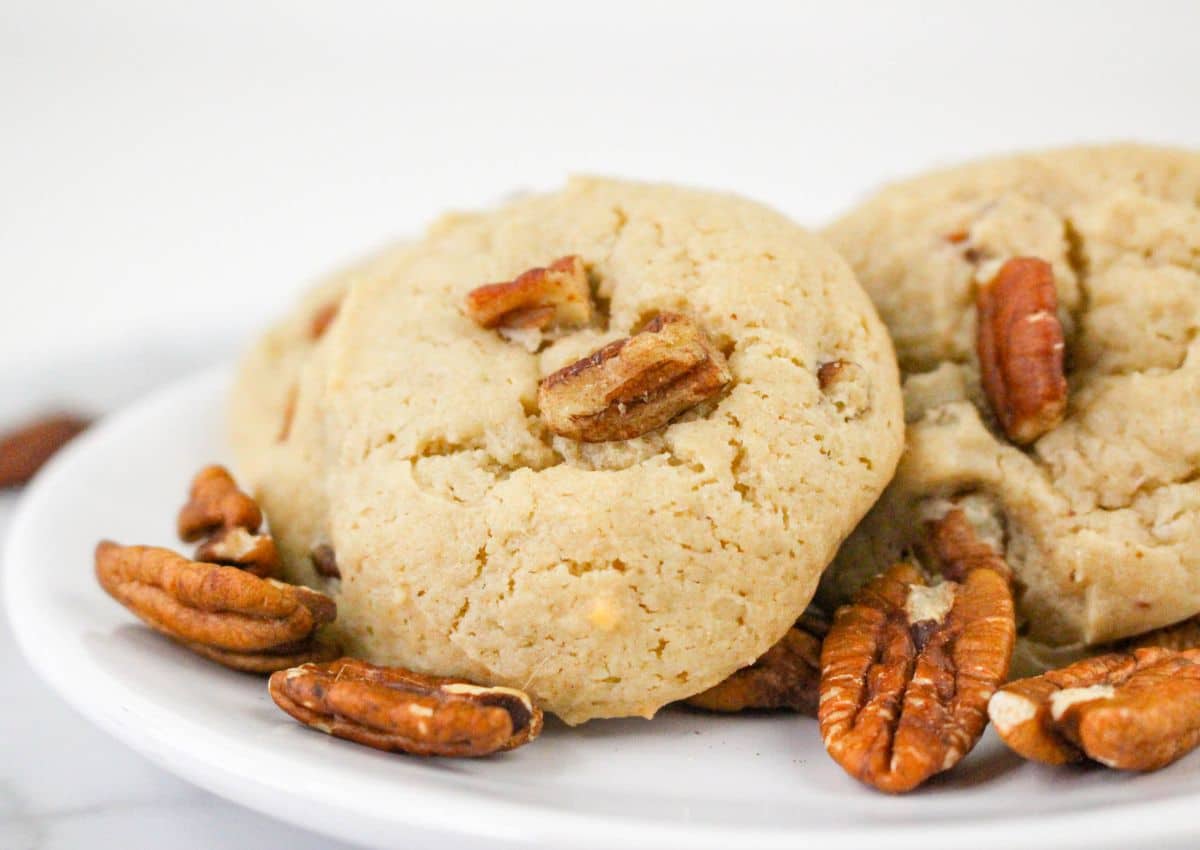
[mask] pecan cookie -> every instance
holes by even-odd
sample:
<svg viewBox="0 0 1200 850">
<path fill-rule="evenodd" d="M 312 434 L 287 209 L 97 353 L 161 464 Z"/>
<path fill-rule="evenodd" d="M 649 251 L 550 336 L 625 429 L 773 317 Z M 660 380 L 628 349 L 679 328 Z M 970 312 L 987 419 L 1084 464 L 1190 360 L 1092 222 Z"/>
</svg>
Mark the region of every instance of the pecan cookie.
<svg viewBox="0 0 1200 850">
<path fill-rule="evenodd" d="M 655 185 L 585 179 L 553 194 L 525 197 L 494 212 L 446 217 L 418 241 L 352 273 L 342 302 L 319 336 L 311 332 L 326 293 L 309 300 L 250 355 L 238 383 L 232 416 L 253 420 L 235 429 L 240 475 L 270 517 L 289 579 L 311 584 L 337 598 L 340 629 L 352 652 L 371 661 L 520 689 L 571 724 L 602 716 L 644 715 L 709 688 L 760 657 L 784 635 L 806 607 L 822 569 L 889 480 L 901 448 L 902 415 L 896 366 L 887 333 L 845 263 L 822 242 L 772 210 L 736 197 Z"/>
<path fill-rule="evenodd" d="M 825 587 L 830 596 L 844 598 L 879 567 L 903 555 L 931 500 L 972 492 L 1000 535 L 1016 580 L 1018 612 L 1026 640 L 1023 657 L 1071 658 L 1069 648 L 1112 641 L 1188 618 L 1200 611 L 1200 305 L 1200 153 L 1132 146 L 1112 146 L 1023 155 L 964 166 L 892 186 L 835 224 L 826 233 L 855 269 L 892 332 L 903 373 L 909 444 L 893 485 L 844 547 Z"/>
</svg>

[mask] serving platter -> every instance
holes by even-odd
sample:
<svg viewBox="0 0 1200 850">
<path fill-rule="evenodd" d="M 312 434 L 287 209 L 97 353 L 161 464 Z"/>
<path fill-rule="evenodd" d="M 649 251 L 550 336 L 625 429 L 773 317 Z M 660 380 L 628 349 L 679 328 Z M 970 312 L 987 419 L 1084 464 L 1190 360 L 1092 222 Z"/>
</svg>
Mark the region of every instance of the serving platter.
<svg viewBox="0 0 1200 850">
<path fill-rule="evenodd" d="M 1200 757 L 1191 757 L 1155 774 L 1137 776 L 1084 767 L 1051 769 L 1020 762 L 990 733 L 959 767 L 907 797 L 890 797 L 868 790 L 847 777 L 825 754 L 813 719 L 786 714 L 721 717 L 672 708 L 653 720 L 596 721 L 573 729 L 551 719 L 540 741 L 511 753 L 476 761 L 430 760 L 380 753 L 304 729 L 278 710 L 267 696 L 264 680 L 215 667 L 146 629 L 102 592 L 92 576 L 92 549 L 99 538 L 176 547 L 173 519 L 192 473 L 205 463 L 229 459 L 221 436 L 229 371 L 223 367 L 182 380 L 106 420 L 56 457 L 24 496 L 8 536 L 3 597 L 20 646 L 40 675 L 82 714 L 136 750 L 192 782 L 253 809 L 338 838 L 378 847 L 781 848 L 832 846 L 1019 848 L 1190 847 L 1198 837 L 1195 814 L 1200 806 Z"/>
</svg>

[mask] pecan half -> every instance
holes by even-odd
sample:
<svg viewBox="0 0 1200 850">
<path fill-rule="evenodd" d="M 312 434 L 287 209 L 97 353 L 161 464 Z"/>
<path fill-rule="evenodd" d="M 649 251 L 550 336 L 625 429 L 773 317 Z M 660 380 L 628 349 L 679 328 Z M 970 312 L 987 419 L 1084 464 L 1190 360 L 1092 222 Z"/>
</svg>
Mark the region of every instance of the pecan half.
<svg viewBox="0 0 1200 850">
<path fill-rule="evenodd" d="M 587 274 L 582 259 L 576 255 L 569 255 L 556 260 L 548 266 L 530 269 L 509 282 L 489 284 L 474 289 L 466 296 L 465 311 L 470 318 L 484 328 L 500 328 L 516 330 L 542 330 L 554 325 L 561 327 L 581 327 L 591 323 L 593 311 Z"/>
<path fill-rule="evenodd" d="M 539 385 L 539 403 L 544 423 L 556 434 L 585 442 L 600 442 L 631 439 L 665 425 L 677 415 L 720 392 L 732 378 L 724 357 L 695 321 L 676 313 L 661 313 L 634 336 L 609 343 L 588 356 L 547 376 Z"/>
<path fill-rule="evenodd" d="M 90 425 L 89 419 L 69 414 L 60 414 L 43 417 L 27 423 L 0 437 L 0 489 L 20 487 L 27 483 L 54 454 Z"/>
<path fill-rule="evenodd" d="M 962 582 L 945 581 L 931 588 L 918 568 L 901 562 L 863 588 L 853 603 L 840 609 L 822 647 L 819 722 L 827 751 L 851 776 L 890 794 L 911 790 L 935 774 L 949 769 L 971 750 L 984 730 L 988 700 L 1008 675 L 1015 638 L 1013 598 L 1008 580 L 990 567 L 968 568 Z"/>
<path fill-rule="evenodd" d="M 1023 257 L 1008 260 L 989 283 L 980 288 L 977 298 L 977 349 L 983 388 L 993 411 L 1008 438 L 1018 445 L 1030 444 L 1062 422 L 1066 410 L 1068 389 L 1064 373 L 1064 332 L 1057 316 L 1057 297 L 1051 265 L 1039 259 Z"/>
<path fill-rule="evenodd" d="M 1200 650 L 1177 651 L 1157 647 L 1098 656 L 1043 675 L 1010 683 L 994 695 L 988 713 L 1005 744 L 1027 759 L 1053 765 L 1089 759 L 1119 770 L 1148 771 L 1167 766 L 1200 745 Z"/>
<path fill-rule="evenodd" d="M 458 679 L 427 676 L 399 668 L 378 667 L 356 659 L 344 658 L 328 664 L 308 664 L 272 674 L 268 689 L 277 706 L 300 722 L 328 734 L 382 750 L 420 755 L 474 757 L 512 749 L 537 738 L 542 728 L 543 714 L 522 691 L 500 687 L 483 687 Z"/>
<path fill-rule="evenodd" d="M 274 575 L 280 567 L 280 556 L 271 534 L 258 533 L 264 518 L 255 500 L 239 489 L 229 472 L 223 467 L 214 465 L 201 469 L 192 482 L 189 500 L 178 513 L 178 534 L 186 542 L 202 541 L 196 552 L 197 561 L 240 567 L 261 577 Z"/>
<path fill-rule="evenodd" d="M 799 621 L 786 635 L 754 663 L 735 672 L 717 685 L 686 700 L 686 705 L 714 712 L 731 713 L 757 709 L 790 709 L 815 717 L 819 700 L 821 637 L 809 632 Z"/>
<path fill-rule="evenodd" d="M 306 588 L 259 577 L 237 568 L 190 561 L 169 550 L 154 547 L 127 546 L 103 540 L 97 547 L 95 555 L 96 576 L 104 589 L 154 629 L 209 658 L 236 669 L 273 670 L 294 665 L 296 658 L 327 657 L 331 650 L 316 637 L 317 628 L 334 620 L 337 606 L 328 596 Z"/>
</svg>

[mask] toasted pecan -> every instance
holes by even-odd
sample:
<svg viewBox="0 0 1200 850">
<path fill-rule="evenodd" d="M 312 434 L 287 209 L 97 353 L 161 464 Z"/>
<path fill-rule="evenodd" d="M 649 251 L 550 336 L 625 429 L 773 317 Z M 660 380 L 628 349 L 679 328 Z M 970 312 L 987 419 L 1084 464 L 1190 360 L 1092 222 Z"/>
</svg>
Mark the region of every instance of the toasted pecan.
<svg viewBox="0 0 1200 850">
<path fill-rule="evenodd" d="M 979 539 L 958 540 L 952 547 L 946 542 L 969 532 L 960 511 L 951 511 L 931 528 L 931 537 L 939 538 L 946 571 L 959 577 L 930 587 L 923 573 L 913 565 L 897 564 L 863 588 L 852 603 L 839 610 L 822 648 L 819 721 L 828 752 L 851 776 L 890 794 L 911 790 L 935 774 L 950 769 L 975 746 L 986 724 L 988 700 L 1008 675 L 1015 641 L 1014 607 L 1008 567 L 984 556 Z"/>
<path fill-rule="evenodd" d="M 539 386 L 538 399 L 544 423 L 556 434 L 587 443 L 631 439 L 666 425 L 675 416 L 720 392 L 732 380 L 725 358 L 695 321 L 675 313 L 660 313 L 634 336 L 609 343 L 590 355 L 547 376 Z"/>
<path fill-rule="evenodd" d="M 318 628 L 334 620 L 337 606 L 331 598 L 310 589 L 262 578 L 237 568 L 191 561 L 166 549 L 142 546 L 124 546 L 105 540 L 96 547 L 95 564 L 97 578 L 104 589 L 154 629 L 199 652 L 218 661 L 232 654 L 254 656 L 245 663 L 263 667 L 275 656 L 281 666 L 309 651 L 316 657 L 326 657 L 327 650 L 315 643 Z"/>
<path fill-rule="evenodd" d="M 281 561 L 273 536 L 259 531 L 264 517 L 255 500 L 240 490 L 233 478 L 224 467 L 214 465 L 203 468 L 193 480 L 188 501 L 178 513 L 178 535 L 187 542 L 202 540 L 196 551 L 196 560 L 243 568 L 263 578 L 278 573 Z"/>
<path fill-rule="evenodd" d="M 341 574 L 334 548 L 328 544 L 319 544 L 310 550 L 310 561 L 316 573 L 324 578 L 340 578 Z"/>
<path fill-rule="evenodd" d="M 70 414 L 58 414 L 43 417 L 27 423 L 0 437 L 0 489 L 20 487 L 27 483 L 53 455 L 90 425 L 90 419 Z"/>
<path fill-rule="evenodd" d="M 1064 339 L 1062 326 L 1057 315 L 1057 296 L 1052 267 L 1041 259 L 1022 257 L 1008 260 L 992 280 L 980 288 L 977 297 L 977 350 L 983 387 L 992 410 L 1008 438 L 1018 445 L 1030 444 L 1059 424 L 1065 415 L 1068 389 L 1064 371 Z"/>
<path fill-rule="evenodd" d="M 483 285 L 472 290 L 466 297 L 465 310 L 468 316 L 482 327 L 530 330 L 541 330 L 553 325 L 564 327 L 583 327 L 591 322 L 593 310 L 587 273 L 582 259 L 577 255 L 567 255 L 546 266 L 529 269 L 510 281 Z"/>
<path fill-rule="evenodd" d="M 784 636 L 753 664 L 738 670 L 716 685 L 687 699 L 686 705 L 714 712 L 733 713 L 749 710 L 791 709 L 815 717 L 819 700 L 821 636 L 810 632 L 799 621 Z"/>
<path fill-rule="evenodd" d="M 992 698 L 988 711 L 998 732 L 1007 745 L 1025 758 L 1053 765 L 1089 759 L 1115 769 L 1149 771 L 1166 766 L 1200 746 L 1200 650 L 1177 651 L 1158 647 L 1102 655 L 1041 675 L 1009 683 Z"/>
<path fill-rule="evenodd" d="M 307 664 L 271 675 L 269 692 L 279 707 L 300 722 L 319 731 L 382 750 L 420 755 L 474 757 L 512 749 L 536 738 L 542 729 L 542 713 L 523 692 L 508 688 L 479 686 L 464 680 L 427 676 L 399 668 L 380 667 L 348 657 L 326 664 Z"/>
</svg>

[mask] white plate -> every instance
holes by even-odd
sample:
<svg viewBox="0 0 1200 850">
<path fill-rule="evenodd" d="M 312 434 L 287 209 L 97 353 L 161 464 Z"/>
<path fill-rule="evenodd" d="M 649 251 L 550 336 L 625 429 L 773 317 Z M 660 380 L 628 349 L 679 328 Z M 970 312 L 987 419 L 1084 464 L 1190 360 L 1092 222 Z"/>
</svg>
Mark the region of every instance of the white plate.
<svg viewBox="0 0 1200 850">
<path fill-rule="evenodd" d="M 139 751 L 187 779 L 242 804 L 328 834 L 381 847 L 482 845 L 605 848 L 781 848 L 878 845 L 894 850 L 948 846 L 983 848 L 1189 846 L 1196 840 L 1195 814 L 1200 806 L 1200 757 L 1193 757 L 1155 775 L 1133 776 L 1086 769 L 1046 769 L 1018 762 L 990 735 L 958 769 L 911 796 L 893 798 L 867 791 L 846 777 L 825 755 L 812 719 L 789 716 L 712 717 L 680 710 L 664 712 L 658 719 L 597 722 L 572 730 L 551 722 L 541 741 L 510 754 L 482 761 L 423 760 L 379 753 L 306 730 L 273 707 L 261 680 L 214 667 L 145 629 L 100 591 L 92 576 L 91 550 L 101 536 L 132 543 L 173 545 L 173 517 L 190 475 L 203 463 L 223 458 L 221 418 L 228 373 L 222 370 L 200 375 L 146 400 L 83 437 L 56 459 L 31 489 L 10 531 L 6 597 L 14 630 L 34 667 L 78 710 Z"/>
</svg>

